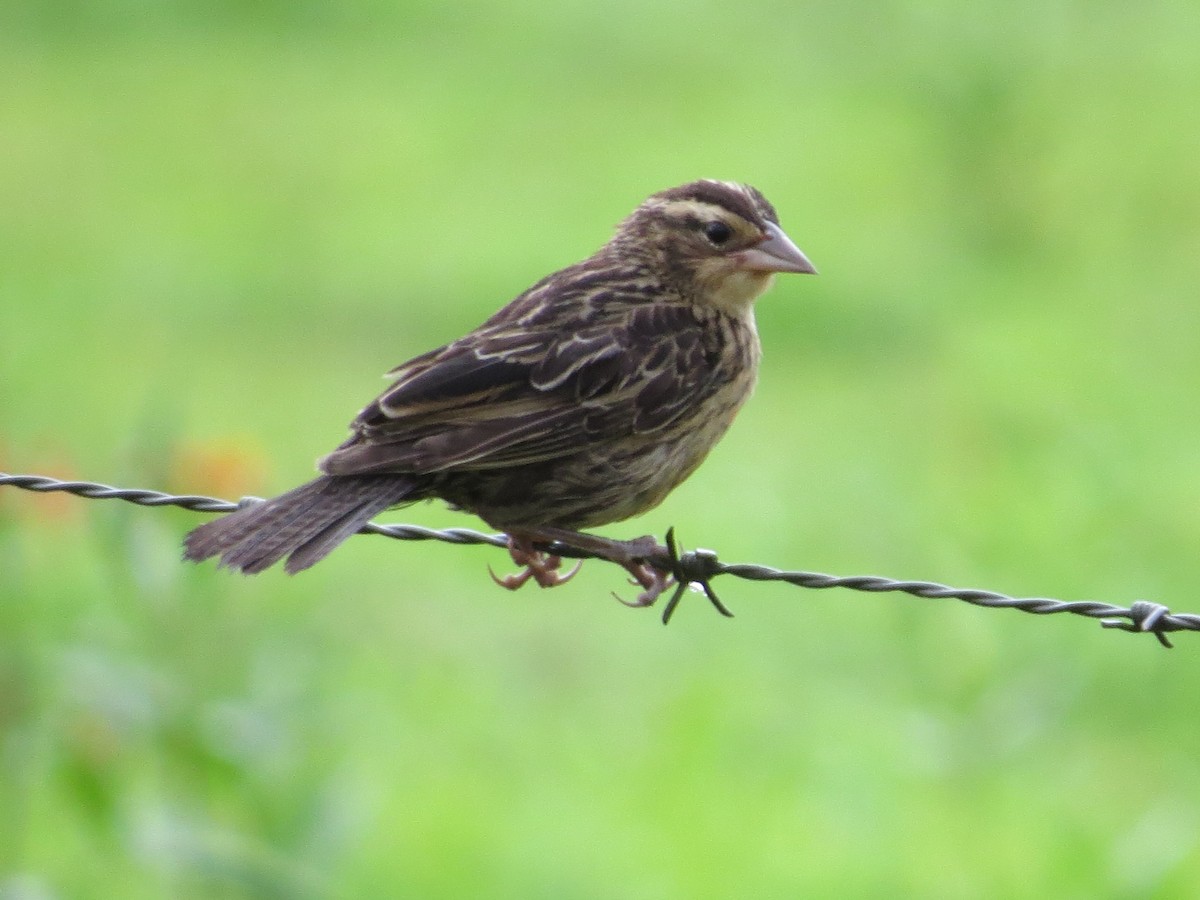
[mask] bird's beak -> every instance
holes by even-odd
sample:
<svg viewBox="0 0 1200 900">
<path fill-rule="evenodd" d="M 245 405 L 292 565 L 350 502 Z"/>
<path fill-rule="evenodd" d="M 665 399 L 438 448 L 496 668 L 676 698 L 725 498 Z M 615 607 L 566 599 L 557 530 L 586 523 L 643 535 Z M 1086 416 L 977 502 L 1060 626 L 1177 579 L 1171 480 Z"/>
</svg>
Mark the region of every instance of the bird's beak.
<svg viewBox="0 0 1200 900">
<path fill-rule="evenodd" d="M 792 273 L 815 274 L 817 270 L 804 254 L 779 227 L 773 223 L 768 222 L 765 226 L 763 239 L 755 246 L 736 254 L 743 268 L 754 271 L 777 273 Z"/>
</svg>

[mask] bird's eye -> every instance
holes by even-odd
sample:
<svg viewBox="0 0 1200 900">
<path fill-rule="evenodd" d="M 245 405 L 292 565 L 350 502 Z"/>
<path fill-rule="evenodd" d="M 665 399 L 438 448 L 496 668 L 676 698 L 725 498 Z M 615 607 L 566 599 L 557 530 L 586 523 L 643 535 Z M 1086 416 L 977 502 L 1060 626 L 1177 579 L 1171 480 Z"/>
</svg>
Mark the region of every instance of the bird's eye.
<svg viewBox="0 0 1200 900">
<path fill-rule="evenodd" d="M 728 241 L 732 237 L 733 231 L 728 225 L 721 221 L 709 221 L 703 228 L 705 236 L 712 244 L 720 246 Z"/>
</svg>

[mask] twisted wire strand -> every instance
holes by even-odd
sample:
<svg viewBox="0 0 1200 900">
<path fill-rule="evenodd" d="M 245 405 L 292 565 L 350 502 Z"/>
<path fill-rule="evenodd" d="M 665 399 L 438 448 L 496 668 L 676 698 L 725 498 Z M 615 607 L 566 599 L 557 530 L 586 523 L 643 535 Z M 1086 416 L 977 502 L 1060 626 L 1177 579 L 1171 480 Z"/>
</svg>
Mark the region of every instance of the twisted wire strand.
<svg viewBox="0 0 1200 900">
<path fill-rule="evenodd" d="M 899 592 L 929 599 L 952 599 L 987 608 L 1008 608 L 1039 615 L 1067 613 L 1101 620 L 1101 626 L 1136 633 L 1152 633 L 1165 648 L 1173 646 L 1166 636 L 1169 632 L 1200 631 L 1200 614 L 1172 613 L 1165 605 L 1140 599 L 1125 607 L 1093 600 L 1065 601 L 1046 598 L 1018 598 L 987 590 L 955 588 L 934 582 L 892 579 L 873 575 L 839 576 L 807 571 L 789 571 L 756 564 L 729 564 L 720 562 L 714 552 L 705 549 L 679 553 L 672 528 L 667 534 L 666 547 L 648 556 L 645 562 L 673 574 L 679 585 L 663 610 L 663 622 L 668 622 L 689 585 L 699 589 L 722 615 L 731 616 L 711 587 L 710 581 L 721 574 L 752 581 L 777 581 L 809 589 L 843 588 L 870 593 Z M 152 490 L 120 488 L 87 481 L 63 481 L 45 476 L 0 473 L 0 485 L 38 492 L 64 492 L 90 499 L 116 499 L 149 507 L 174 506 L 198 512 L 228 512 L 262 500 L 248 496 L 238 503 L 200 495 L 174 495 Z M 507 536 L 460 528 L 437 530 L 414 525 L 369 523 L 359 531 L 407 541 L 434 540 L 453 544 L 507 547 Z M 581 559 L 605 557 L 557 542 L 545 548 L 557 555 Z"/>
</svg>

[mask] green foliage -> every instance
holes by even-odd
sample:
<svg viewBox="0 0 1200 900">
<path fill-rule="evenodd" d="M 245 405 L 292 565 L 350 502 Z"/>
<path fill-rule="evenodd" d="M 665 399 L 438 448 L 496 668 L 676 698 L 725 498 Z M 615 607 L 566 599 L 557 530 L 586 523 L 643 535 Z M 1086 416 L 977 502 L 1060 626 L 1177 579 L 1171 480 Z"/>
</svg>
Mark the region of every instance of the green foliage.
<svg viewBox="0 0 1200 900">
<path fill-rule="evenodd" d="M 1198 608 L 1191 565 L 1199 539 L 1200 121 L 1194 114 L 1200 20 L 1183 0 L 1137 4 L 739 4 L 110 3 L 9 5 L 0 26 L 0 468 L 226 496 L 282 490 L 305 478 L 388 367 L 461 333 L 541 274 L 590 252 L 646 193 L 702 175 L 747 180 L 763 189 L 822 276 L 785 279 L 759 305 L 766 364 L 755 400 L 703 469 L 660 509 L 609 534 L 679 533 L 733 561 L 927 578 L 1018 593 Z M 496 551 L 355 539 L 311 573 L 244 578 L 178 563 L 179 540 L 197 516 L 6 492 L 0 494 L 0 897 L 269 897 L 1188 896 L 1200 878 L 1195 641 L 1181 634 L 1176 651 L 1092 625 L 925 601 L 717 581 L 735 622 L 689 599 L 669 629 L 608 597 L 627 589 L 614 569 L 596 564 L 555 592 L 501 593 L 486 576 Z M 394 517 L 437 526 L 476 523 L 430 505 Z"/>
</svg>

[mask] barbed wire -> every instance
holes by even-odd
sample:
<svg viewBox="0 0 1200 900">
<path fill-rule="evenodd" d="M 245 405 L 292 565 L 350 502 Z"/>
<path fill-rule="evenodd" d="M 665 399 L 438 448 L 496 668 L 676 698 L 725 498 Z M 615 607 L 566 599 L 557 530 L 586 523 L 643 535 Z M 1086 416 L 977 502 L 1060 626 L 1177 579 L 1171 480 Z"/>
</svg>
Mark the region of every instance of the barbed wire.
<svg viewBox="0 0 1200 900">
<path fill-rule="evenodd" d="M 751 581 L 778 581 L 809 589 L 843 588 L 871 593 L 898 592 L 929 599 L 953 599 L 986 608 L 1006 608 L 1039 615 L 1067 613 L 1100 620 L 1102 627 L 1137 633 L 1152 633 L 1165 648 L 1173 647 L 1166 634 L 1181 631 L 1200 631 L 1200 614 L 1172 613 L 1164 604 L 1139 599 L 1126 608 L 1093 600 L 1065 601 L 1046 598 L 1018 598 L 987 590 L 955 588 L 934 582 L 892 579 L 873 575 L 839 576 L 807 571 L 789 571 L 761 565 L 722 563 L 712 550 L 679 551 L 672 528 L 666 535 L 666 544 L 644 558 L 652 567 L 672 573 L 678 585 L 664 607 L 662 621 L 668 624 L 689 585 L 699 589 L 722 615 L 733 616 L 711 588 L 711 580 L 723 574 Z M 118 488 L 95 482 L 59 480 L 45 476 L 0 473 L 0 485 L 38 492 L 63 492 L 90 499 L 115 499 L 150 507 L 173 506 L 198 512 L 229 512 L 262 500 L 246 496 L 239 503 L 200 495 L 175 495 L 153 490 Z M 508 547 L 507 535 L 489 534 L 465 528 L 434 529 L 408 524 L 367 524 L 358 533 L 375 534 L 406 541 L 434 540 L 454 544 Z M 601 555 L 556 542 L 539 546 L 556 555 L 579 559 L 606 559 Z"/>
</svg>

